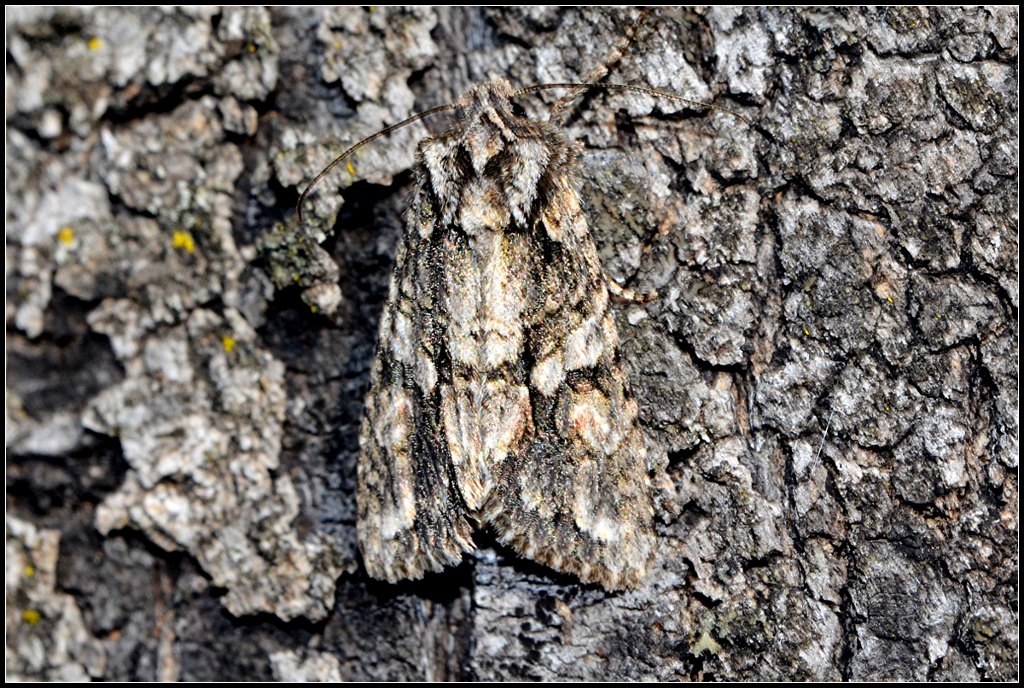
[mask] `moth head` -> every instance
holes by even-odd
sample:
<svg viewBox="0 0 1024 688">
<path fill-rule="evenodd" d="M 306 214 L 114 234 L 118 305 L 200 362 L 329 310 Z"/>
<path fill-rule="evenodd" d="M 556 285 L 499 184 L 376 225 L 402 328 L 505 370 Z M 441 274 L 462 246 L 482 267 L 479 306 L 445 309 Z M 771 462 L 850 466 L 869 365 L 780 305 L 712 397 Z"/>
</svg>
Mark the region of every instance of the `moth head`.
<svg viewBox="0 0 1024 688">
<path fill-rule="evenodd" d="M 481 84 L 469 91 L 460 102 L 467 128 L 477 126 L 493 129 L 506 143 L 521 138 L 535 137 L 543 133 L 541 123 L 530 119 L 523 105 L 516 100 L 517 92 L 506 79 L 501 78 Z"/>
</svg>

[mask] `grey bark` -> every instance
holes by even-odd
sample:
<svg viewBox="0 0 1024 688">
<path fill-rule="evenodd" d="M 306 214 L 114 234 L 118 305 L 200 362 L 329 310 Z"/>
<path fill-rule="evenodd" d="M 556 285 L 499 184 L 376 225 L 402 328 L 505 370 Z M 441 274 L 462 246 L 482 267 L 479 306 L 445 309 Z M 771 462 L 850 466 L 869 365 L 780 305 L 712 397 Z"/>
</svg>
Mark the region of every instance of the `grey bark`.
<svg viewBox="0 0 1024 688">
<path fill-rule="evenodd" d="M 659 471 L 656 571 L 641 590 L 612 594 L 531 564 L 480 534 L 481 553 L 439 576 L 394 586 L 366 579 L 354 541 L 357 428 L 416 142 L 445 123 L 416 124 L 365 149 L 321 184 L 298 229 L 292 209 L 303 184 L 349 143 L 498 75 L 520 85 L 578 79 L 602 62 L 636 14 L 620 9 L 9 9 L 7 17 L 7 670 L 9 678 L 198 679 L 1016 679 L 1018 659 L 1017 8 L 658 10 L 608 80 L 657 87 L 735 110 L 751 121 L 630 95 L 590 94 L 577 104 L 566 131 L 584 147 L 580 185 L 606 269 L 620 281 L 663 294 L 654 304 L 619 308 L 619 329 L 648 442 Z M 527 104 L 539 117 L 554 95 Z"/>
</svg>

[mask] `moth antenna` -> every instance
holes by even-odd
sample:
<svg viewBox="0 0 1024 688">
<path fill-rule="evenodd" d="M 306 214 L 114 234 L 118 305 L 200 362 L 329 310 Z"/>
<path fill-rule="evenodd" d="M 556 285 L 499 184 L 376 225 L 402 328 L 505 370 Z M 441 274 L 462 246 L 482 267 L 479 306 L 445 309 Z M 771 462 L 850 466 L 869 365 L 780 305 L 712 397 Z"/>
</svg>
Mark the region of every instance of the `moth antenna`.
<svg viewBox="0 0 1024 688">
<path fill-rule="evenodd" d="M 622 59 L 630 45 L 634 40 L 642 25 L 653 12 L 653 8 L 644 8 L 603 62 L 581 81 L 589 84 L 598 83 L 607 75 L 610 69 Z M 557 100 L 551 108 L 551 119 L 557 118 L 568 103 L 576 99 L 583 91 L 576 93 L 568 93 Z"/>
<path fill-rule="evenodd" d="M 693 106 L 725 112 L 750 125 L 751 121 L 744 116 L 728 108 L 713 104 L 691 99 L 669 92 L 653 88 L 623 84 L 607 83 L 593 83 L 581 82 L 579 83 L 561 83 L 532 85 L 518 90 L 512 95 L 515 97 L 539 91 L 551 89 L 574 89 L 578 91 L 571 97 L 578 97 L 588 90 L 593 88 L 614 91 L 634 92 L 655 97 L 659 97 Z"/>
<path fill-rule="evenodd" d="M 401 128 L 432 115 L 459 108 L 457 103 L 449 103 L 420 112 L 400 122 L 389 126 L 358 142 L 346 150 L 319 172 L 307 186 L 298 199 L 297 208 L 297 215 L 298 221 L 301 225 L 303 219 L 302 210 L 303 203 L 315 185 L 341 162 L 357 150 L 381 137 L 388 135 Z"/>
</svg>

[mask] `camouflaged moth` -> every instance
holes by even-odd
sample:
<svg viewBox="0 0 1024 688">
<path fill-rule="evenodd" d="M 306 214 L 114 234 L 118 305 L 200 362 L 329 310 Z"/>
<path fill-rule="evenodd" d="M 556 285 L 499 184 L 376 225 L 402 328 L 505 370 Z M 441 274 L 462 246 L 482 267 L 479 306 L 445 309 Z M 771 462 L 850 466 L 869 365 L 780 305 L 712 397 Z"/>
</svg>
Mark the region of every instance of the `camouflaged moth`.
<svg viewBox="0 0 1024 688">
<path fill-rule="evenodd" d="M 637 586 L 646 576 L 655 548 L 651 475 L 644 442 L 620 353 L 615 322 L 609 309 L 610 295 L 637 298 L 605 277 L 580 201 L 577 180 L 577 149 L 552 122 L 531 120 L 514 98 L 544 88 L 597 88 L 634 91 L 694 104 L 688 99 L 647 88 L 613 84 L 550 84 L 515 90 L 503 79 L 475 87 L 458 102 L 419 114 L 355 145 L 324 170 L 306 190 L 357 147 L 426 115 L 450 109 L 460 112 L 453 127 L 418 144 L 415 171 L 416 184 L 381 321 L 360 439 L 357 535 L 367 573 L 389 581 L 418 578 L 457 563 L 474 548 L 473 531 L 485 527 L 522 556 L 611 590 Z"/>
<path fill-rule="evenodd" d="M 575 179 L 576 148 L 549 123 L 530 120 L 513 106 L 513 89 L 503 80 L 475 87 L 458 105 L 463 115 L 452 129 L 419 144 L 416 168 L 416 185 L 383 314 L 362 429 L 358 479 L 358 539 L 369 575 L 391 581 L 417 577 L 459 562 L 473 547 L 474 528 L 491 525 L 499 540 L 529 559 L 609 588 L 633 586 L 643 578 L 654 548 L 652 494 L 645 447 L 619 354 L 616 326 L 609 310 L 609 291 L 580 202 Z"/>
</svg>

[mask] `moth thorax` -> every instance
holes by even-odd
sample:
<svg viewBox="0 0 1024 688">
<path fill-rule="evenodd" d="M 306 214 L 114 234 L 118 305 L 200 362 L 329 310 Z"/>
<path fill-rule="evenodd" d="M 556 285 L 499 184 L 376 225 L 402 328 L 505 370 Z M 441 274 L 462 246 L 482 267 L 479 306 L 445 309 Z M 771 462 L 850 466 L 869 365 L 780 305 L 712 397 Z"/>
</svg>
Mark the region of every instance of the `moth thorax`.
<svg viewBox="0 0 1024 688">
<path fill-rule="evenodd" d="M 459 223 L 463 231 L 470 236 L 477 236 L 486 232 L 501 232 L 509 227 L 510 215 L 505 194 L 494 179 L 486 177 L 478 177 L 465 186 L 462 192 L 459 215 Z"/>
</svg>

